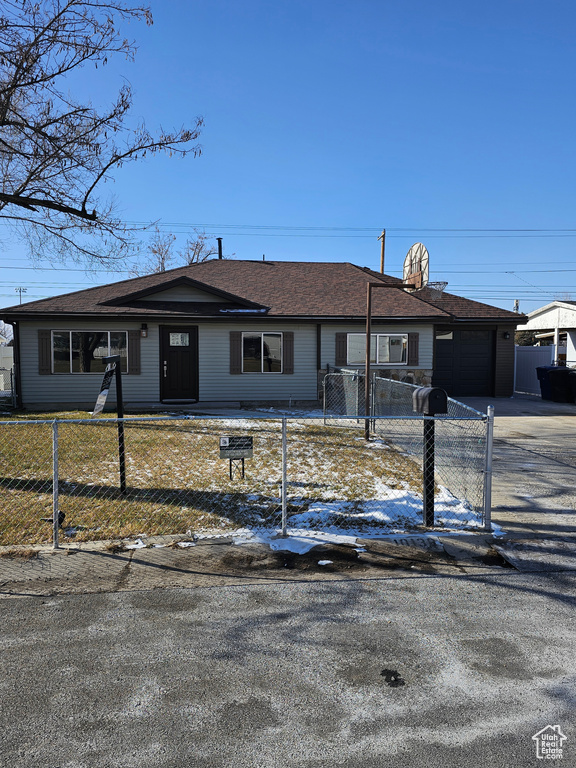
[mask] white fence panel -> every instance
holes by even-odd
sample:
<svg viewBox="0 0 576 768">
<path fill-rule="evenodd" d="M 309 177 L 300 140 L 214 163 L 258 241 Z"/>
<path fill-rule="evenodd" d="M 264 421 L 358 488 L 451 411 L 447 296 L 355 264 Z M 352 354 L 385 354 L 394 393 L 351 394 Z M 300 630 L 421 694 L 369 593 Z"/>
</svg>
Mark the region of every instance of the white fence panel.
<svg viewBox="0 0 576 768">
<path fill-rule="evenodd" d="M 0 368 L 7 369 L 11 369 L 13 366 L 13 347 L 4 347 L 0 346 Z"/>
<path fill-rule="evenodd" d="M 515 346 L 515 392 L 540 395 L 540 384 L 538 380 L 536 368 L 540 366 L 548 366 L 554 364 L 555 345 L 548 346 Z"/>
</svg>

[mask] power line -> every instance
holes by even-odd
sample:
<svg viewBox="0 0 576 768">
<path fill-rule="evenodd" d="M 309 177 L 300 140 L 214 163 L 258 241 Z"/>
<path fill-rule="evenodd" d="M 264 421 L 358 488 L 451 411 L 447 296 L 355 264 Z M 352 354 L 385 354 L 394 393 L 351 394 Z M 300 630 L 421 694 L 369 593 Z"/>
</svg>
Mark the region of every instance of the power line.
<svg viewBox="0 0 576 768">
<path fill-rule="evenodd" d="M 381 232 L 381 224 L 377 227 L 354 227 L 312 226 L 277 225 L 241 224 L 193 224 L 186 222 L 157 222 L 157 227 L 168 226 L 175 227 L 180 226 L 201 229 L 252 229 L 298 231 L 345 231 L 356 232 L 360 231 L 373 232 Z M 576 233 L 576 228 L 493 228 L 477 227 L 455 228 L 417 227 L 402 228 L 396 227 L 386 227 L 386 232 L 404 232 L 408 233 L 419 232 L 475 232 L 508 233 Z M 153 222 L 129 221 L 128 225 L 151 226 Z"/>
<path fill-rule="evenodd" d="M 441 274 L 518 274 L 513 270 L 500 270 L 496 269 L 474 270 L 446 270 L 441 267 L 435 267 L 434 271 Z M 62 271 L 89 274 L 91 270 L 83 268 L 73 268 L 46 266 L 30 267 L 20 267 L 8 266 L 4 268 L 15 271 L 20 270 L 49 271 Z M 576 269 L 549 269 L 537 270 L 523 269 L 522 273 L 559 273 L 576 272 Z M 96 274 L 108 274 L 125 275 L 130 273 L 130 269 L 122 270 L 112 270 L 98 269 Z M 530 264 L 539 264 L 542 262 L 507 262 L 507 266 L 516 264 L 521 265 Z M 386 274 L 394 275 L 397 274 L 402 274 L 402 270 L 398 269 L 386 270 Z M 552 264 L 574 264 L 574 261 L 566 262 L 548 262 Z"/>
</svg>

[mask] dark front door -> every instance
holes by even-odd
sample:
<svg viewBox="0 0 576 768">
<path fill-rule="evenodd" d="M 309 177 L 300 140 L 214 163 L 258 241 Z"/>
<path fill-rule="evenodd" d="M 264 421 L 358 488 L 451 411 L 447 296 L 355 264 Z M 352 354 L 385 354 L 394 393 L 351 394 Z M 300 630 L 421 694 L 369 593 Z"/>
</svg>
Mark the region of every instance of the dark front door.
<svg viewBox="0 0 576 768">
<path fill-rule="evenodd" d="M 197 326 L 160 326 L 160 357 L 161 401 L 198 401 L 198 330 Z"/>
<path fill-rule="evenodd" d="M 493 396 L 494 388 L 494 360 L 495 354 L 494 331 L 490 329 L 438 329 L 435 334 L 435 347 L 433 385 L 445 389 L 450 396 Z"/>
</svg>

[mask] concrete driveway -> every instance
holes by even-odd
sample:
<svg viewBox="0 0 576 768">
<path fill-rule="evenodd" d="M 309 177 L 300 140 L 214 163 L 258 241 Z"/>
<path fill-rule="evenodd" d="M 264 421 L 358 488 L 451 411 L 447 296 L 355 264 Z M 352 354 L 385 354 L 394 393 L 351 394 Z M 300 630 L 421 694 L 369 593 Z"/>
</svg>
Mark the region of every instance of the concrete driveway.
<svg viewBox="0 0 576 768">
<path fill-rule="evenodd" d="M 576 575 L 573 555 L 576 538 L 574 416 L 568 411 L 535 416 L 530 403 L 497 400 L 493 518 L 512 534 L 492 542 L 510 557 L 467 561 L 464 554 L 450 562 L 438 553 L 420 559 L 413 553 L 400 569 L 389 551 L 387 566 L 326 572 L 311 560 L 308 569 L 288 569 L 278 560 L 273 567 L 209 575 L 209 553 L 204 573 L 187 575 L 176 567 L 164 571 L 163 583 L 129 582 L 129 578 L 156 570 L 147 562 L 129 566 L 125 554 L 106 553 L 118 576 L 112 584 L 101 583 L 94 571 L 90 587 L 103 593 L 17 596 L 2 601 L 0 701 L 1 764 L 13 767 L 120 768 L 197 768 L 329 768 L 377 768 L 393 766 L 460 768 L 464 765 L 516 768 L 537 765 L 535 734 L 547 726 L 559 726 L 565 737 L 560 765 L 576 765 Z M 73 574 L 73 555 L 58 561 Z M 538 567 L 544 551 L 546 568 Z"/>
<path fill-rule="evenodd" d="M 495 409 L 493 507 L 493 519 L 512 534 L 538 534 L 573 535 L 576 531 L 576 404 L 553 403 L 534 396 L 525 395 L 508 399 L 464 398 L 465 403 L 485 412 L 488 405 L 493 405 Z"/>
</svg>

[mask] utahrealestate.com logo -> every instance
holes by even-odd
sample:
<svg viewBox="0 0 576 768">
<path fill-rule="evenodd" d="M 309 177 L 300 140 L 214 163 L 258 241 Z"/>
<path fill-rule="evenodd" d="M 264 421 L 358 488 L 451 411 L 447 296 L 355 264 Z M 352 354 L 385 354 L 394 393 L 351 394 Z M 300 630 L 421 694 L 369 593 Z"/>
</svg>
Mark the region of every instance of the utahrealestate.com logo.
<svg viewBox="0 0 576 768">
<path fill-rule="evenodd" d="M 532 737 L 536 744 L 536 757 L 539 759 L 550 759 L 555 760 L 562 759 L 563 755 L 563 744 L 567 737 L 561 731 L 559 725 L 548 725 Z"/>
</svg>

